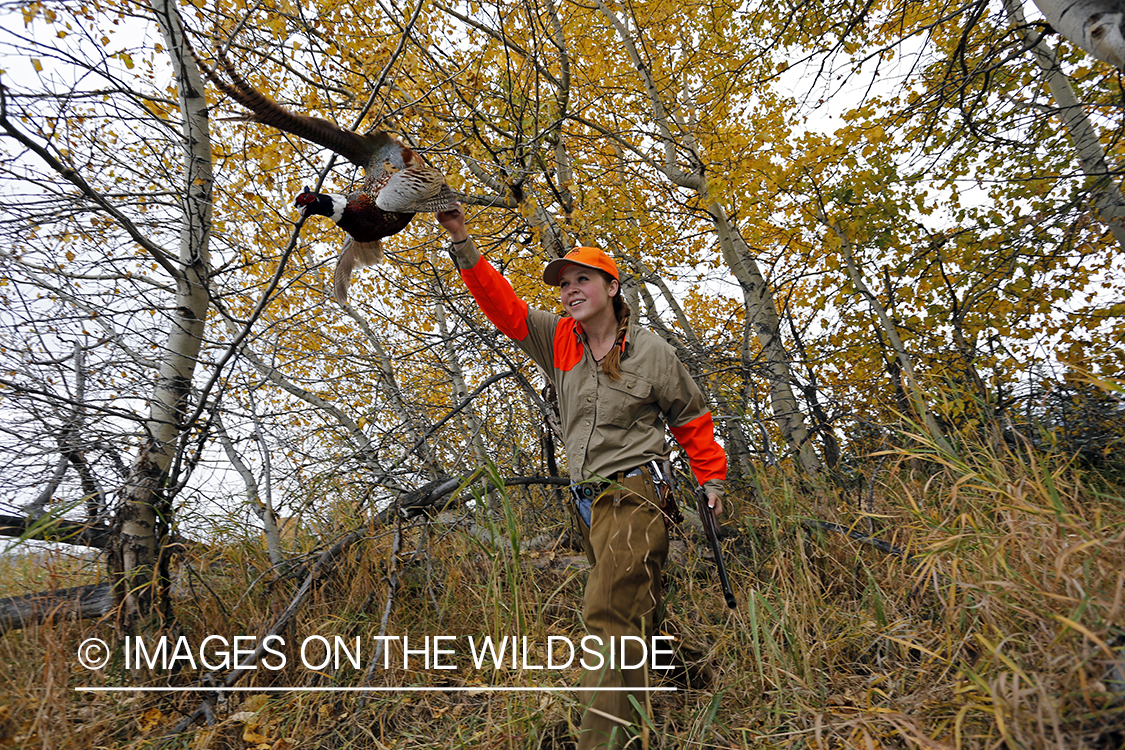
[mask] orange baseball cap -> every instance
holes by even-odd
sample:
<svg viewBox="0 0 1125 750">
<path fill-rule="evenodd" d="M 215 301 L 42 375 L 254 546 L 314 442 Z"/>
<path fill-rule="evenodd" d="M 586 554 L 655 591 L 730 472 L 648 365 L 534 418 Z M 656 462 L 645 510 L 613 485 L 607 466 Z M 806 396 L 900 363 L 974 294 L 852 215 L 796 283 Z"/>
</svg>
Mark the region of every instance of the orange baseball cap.
<svg viewBox="0 0 1125 750">
<path fill-rule="evenodd" d="M 554 286 L 560 286 L 560 273 L 567 264 L 575 264 L 606 272 L 614 279 L 620 281 L 618 271 L 614 260 L 600 249 L 589 247 L 579 246 L 567 253 L 563 258 L 555 259 L 547 264 L 543 272 L 543 279 L 545 283 Z"/>
</svg>

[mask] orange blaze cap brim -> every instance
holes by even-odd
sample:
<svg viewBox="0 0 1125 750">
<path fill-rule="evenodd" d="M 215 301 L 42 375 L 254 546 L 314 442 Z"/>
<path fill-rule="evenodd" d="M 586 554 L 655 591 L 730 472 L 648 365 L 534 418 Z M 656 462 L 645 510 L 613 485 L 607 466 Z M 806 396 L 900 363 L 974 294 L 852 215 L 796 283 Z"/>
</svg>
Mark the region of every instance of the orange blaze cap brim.
<svg viewBox="0 0 1125 750">
<path fill-rule="evenodd" d="M 570 251 L 562 258 L 555 259 L 547 264 L 543 272 L 543 279 L 545 283 L 554 286 L 560 286 L 560 273 L 567 264 L 575 264 L 602 271 L 609 274 L 613 279 L 620 281 L 617 267 L 613 259 L 601 250 L 596 248 L 580 246 Z"/>
</svg>

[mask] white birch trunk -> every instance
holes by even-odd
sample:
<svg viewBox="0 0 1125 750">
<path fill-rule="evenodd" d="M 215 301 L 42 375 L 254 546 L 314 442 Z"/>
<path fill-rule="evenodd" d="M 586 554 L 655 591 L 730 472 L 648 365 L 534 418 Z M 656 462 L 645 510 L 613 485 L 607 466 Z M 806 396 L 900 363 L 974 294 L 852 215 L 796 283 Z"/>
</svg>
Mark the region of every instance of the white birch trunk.
<svg viewBox="0 0 1125 750">
<path fill-rule="evenodd" d="M 454 387 L 453 404 L 459 404 L 469 395 L 470 391 L 467 386 L 454 342 L 449 332 L 445 304 L 440 291 L 435 283 L 432 287 L 435 301 L 435 314 L 450 376 Z M 478 464 L 482 466 L 488 464 L 488 452 L 483 440 L 482 427 L 470 404 L 463 412 L 465 420 L 471 434 L 471 441 Z"/>
<path fill-rule="evenodd" d="M 183 424 L 195 367 L 202 343 L 209 298 L 207 293 L 209 268 L 208 245 L 211 222 L 212 163 L 207 108 L 202 79 L 183 42 L 184 29 L 173 0 L 153 0 L 152 5 L 173 65 L 183 123 L 184 169 L 180 246 L 175 277 L 176 293 L 171 325 L 150 406 L 146 438 L 123 493 L 113 564 L 120 577 L 117 595 L 123 599 L 122 625 L 128 630 L 137 619 L 147 615 L 152 603 L 157 553 L 156 528 L 158 509 L 170 524 L 170 512 L 161 495 L 180 435 L 190 426 Z"/>
<path fill-rule="evenodd" d="M 637 49 L 631 32 L 624 22 L 608 8 L 604 0 L 597 0 L 597 6 L 611 23 L 644 84 L 663 148 L 663 161 L 649 160 L 649 165 L 660 171 L 674 184 L 694 190 L 711 217 L 725 262 L 740 283 L 746 304 L 746 325 L 754 331 L 764 356 L 773 416 L 783 436 L 805 473 L 812 475 L 820 473 L 821 465 L 792 386 L 793 377 L 780 332 L 780 321 L 771 290 L 745 242 L 730 222 L 726 208 L 710 194 L 701 161 L 690 130 L 680 121 L 678 134 L 672 131 L 673 118 L 669 116 L 648 66 Z M 681 168 L 677 160 L 681 156 L 679 143 L 683 143 L 690 172 Z"/>
<path fill-rule="evenodd" d="M 817 475 L 822 468 L 802 411 L 792 386 L 793 376 L 789 363 L 789 356 L 783 344 L 780 319 L 771 289 L 744 240 L 730 224 L 724 207 L 713 201 L 708 205 L 719 236 L 724 259 L 743 289 L 746 307 L 746 324 L 756 337 L 763 354 L 772 414 L 788 446 L 796 453 L 800 466 L 808 475 Z"/>
<path fill-rule="evenodd" d="M 266 541 L 269 558 L 272 565 L 279 566 L 284 562 L 284 555 L 281 547 L 280 536 L 275 515 L 268 497 L 263 498 L 259 490 L 257 480 L 250 466 L 242 459 L 225 428 L 220 417 L 216 414 L 214 430 L 231 464 L 242 479 L 245 485 L 248 499 L 255 513 L 263 523 L 263 530 Z"/>
<path fill-rule="evenodd" d="M 1098 59 L 1111 64 L 1118 69 L 1125 71 L 1125 3 L 1121 0 L 1033 0 L 1053 28 L 1069 41 Z"/>
<path fill-rule="evenodd" d="M 1027 27 L 1021 0 L 1004 0 L 1004 7 L 1045 75 L 1049 89 L 1059 109 L 1059 115 L 1077 152 L 1082 172 L 1091 180 L 1095 203 L 1101 219 L 1105 222 L 1121 248 L 1125 252 L 1125 197 L 1115 181 L 1097 132 L 1076 96 L 1069 80 L 1062 70 L 1055 50 Z M 1111 4 L 1124 7 L 1121 3 L 1104 0 L 1090 4 Z M 1047 0 L 1038 0 L 1041 7 Z"/>
</svg>

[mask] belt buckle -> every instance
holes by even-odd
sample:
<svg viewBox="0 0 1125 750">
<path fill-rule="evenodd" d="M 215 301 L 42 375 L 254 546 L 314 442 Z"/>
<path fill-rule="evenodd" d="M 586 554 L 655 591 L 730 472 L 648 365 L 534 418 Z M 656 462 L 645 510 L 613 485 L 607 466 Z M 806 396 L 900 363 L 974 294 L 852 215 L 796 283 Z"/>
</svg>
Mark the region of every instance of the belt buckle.
<svg viewBox="0 0 1125 750">
<path fill-rule="evenodd" d="M 604 491 L 606 484 L 600 484 L 586 483 L 578 486 L 577 491 L 581 496 L 593 500 Z"/>
</svg>

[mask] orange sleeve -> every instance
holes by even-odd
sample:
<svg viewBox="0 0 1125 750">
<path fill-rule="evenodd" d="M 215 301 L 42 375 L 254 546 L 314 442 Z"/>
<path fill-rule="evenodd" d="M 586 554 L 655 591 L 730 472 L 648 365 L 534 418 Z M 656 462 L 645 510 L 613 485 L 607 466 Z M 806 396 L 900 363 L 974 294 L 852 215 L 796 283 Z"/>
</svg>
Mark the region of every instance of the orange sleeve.
<svg viewBox="0 0 1125 750">
<path fill-rule="evenodd" d="M 694 475 L 701 486 L 711 480 L 725 481 L 727 469 L 727 460 L 725 452 L 715 440 L 713 419 L 710 412 L 707 412 L 680 427 L 670 427 L 671 432 L 688 456 Z"/>
<path fill-rule="evenodd" d="M 486 316 L 504 335 L 516 341 L 523 341 L 529 336 L 527 320 L 529 305 L 516 295 L 509 282 L 482 256 L 472 268 L 460 270 L 463 281 Z"/>
</svg>

